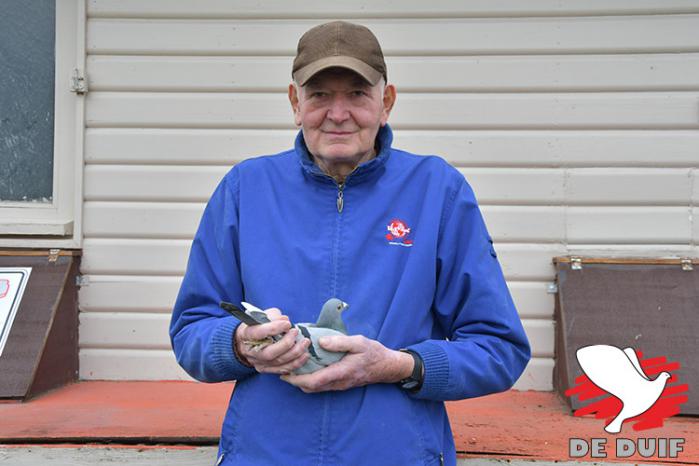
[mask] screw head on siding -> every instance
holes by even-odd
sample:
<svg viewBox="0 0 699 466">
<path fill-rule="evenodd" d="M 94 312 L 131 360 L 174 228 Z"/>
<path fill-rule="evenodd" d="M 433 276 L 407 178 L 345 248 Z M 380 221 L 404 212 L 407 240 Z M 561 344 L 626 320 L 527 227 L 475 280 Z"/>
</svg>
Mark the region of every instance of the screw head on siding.
<svg viewBox="0 0 699 466">
<path fill-rule="evenodd" d="M 77 275 L 76 278 L 76 284 L 78 287 L 87 286 L 90 284 L 89 280 L 89 276 Z"/>
</svg>

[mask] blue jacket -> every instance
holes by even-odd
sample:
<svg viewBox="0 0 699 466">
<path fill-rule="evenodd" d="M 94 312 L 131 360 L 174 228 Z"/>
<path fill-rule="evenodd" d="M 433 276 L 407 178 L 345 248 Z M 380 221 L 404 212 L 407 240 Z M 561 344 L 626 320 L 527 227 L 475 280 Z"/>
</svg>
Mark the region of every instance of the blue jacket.
<svg viewBox="0 0 699 466">
<path fill-rule="evenodd" d="M 178 363 L 193 377 L 206 382 L 237 380 L 223 424 L 220 447 L 224 465 L 411 465 L 456 464 L 455 447 L 443 401 L 476 397 L 509 389 L 521 374 L 530 357 L 529 345 L 471 188 L 459 172 L 439 157 L 414 155 L 391 147 L 392 133 L 388 124 L 378 132 L 379 155 L 355 169 L 342 187 L 318 169 L 310 157 L 300 132 L 293 149 L 276 155 L 253 158 L 235 165 L 223 178 L 207 204 L 193 242 L 184 278 L 174 307 L 170 333 Z M 420 391 L 411 394 L 393 384 L 377 384 L 341 391 L 306 394 L 272 374 L 261 374 L 241 364 L 234 354 L 231 341 L 239 321 L 217 307 L 221 299 L 238 304 L 244 300 L 261 308 L 278 307 L 295 322 L 315 322 L 324 301 L 335 296 L 351 305 L 342 315 L 350 334 L 361 334 L 393 349 L 412 348 L 424 359 L 425 379 Z"/>
</svg>

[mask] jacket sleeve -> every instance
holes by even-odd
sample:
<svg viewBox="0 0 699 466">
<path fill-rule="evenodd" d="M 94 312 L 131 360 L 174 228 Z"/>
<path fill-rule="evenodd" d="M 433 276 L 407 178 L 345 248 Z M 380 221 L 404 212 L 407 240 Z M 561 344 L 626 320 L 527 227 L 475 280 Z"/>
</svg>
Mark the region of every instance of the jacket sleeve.
<svg viewBox="0 0 699 466">
<path fill-rule="evenodd" d="M 254 369 L 244 365 L 237 359 L 233 350 L 233 336 L 240 322 L 219 307 L 220 300 L 239 303 L 243 300 L 243 288 L 240 275 L 238 240 L 237 171 L 234 167 L 222 180 L 212 195 L 205 209 L 192 244 L 185 274 L 174 307 L 169 330 L 172 346 L 178 362 L 188 374 L 200 381 L 213 382 L 228 380 L 239 380 L 255 373 Z"/>
<path fill-rule="evenodd" d="M 417 398 L 436 400 L 454 400 L 481 396 L 509 389 L 519 378 L 530 358 L 530 346 L 508 289 L 493 246 L 474 195 L 469 185 L 459 173 L 460 181 L 445 204 L 440 227 L 440 237 L 437 249 L 437 277 L 436 292 L 432 310 L 437 324 L 447 338 L 424 341 L 410 347 L 423 357 L 425 376 L 421 390 L 411 395 Z"/>
</svg>

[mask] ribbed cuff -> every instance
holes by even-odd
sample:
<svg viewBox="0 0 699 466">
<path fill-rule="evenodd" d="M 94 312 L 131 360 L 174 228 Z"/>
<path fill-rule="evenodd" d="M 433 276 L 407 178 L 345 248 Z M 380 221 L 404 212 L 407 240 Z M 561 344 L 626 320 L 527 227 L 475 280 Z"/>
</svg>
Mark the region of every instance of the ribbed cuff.
<svg viewBox="0 0 699 466">
<path fill-rule="evenodd" d="M 225 375 L 225 379 L 231 379 L 235 380 L 240 379 L 252 374 L 256 373 L 256 370 L 243 364 L 238 358 L 234 351 L 233 344 L 235 332 L 240 322 L 236 319 L 232 317 L 222 318 L 220 323 L 213 333 L 211 341 L 212 347 L 213 364 L 219 373 Z"/>
<path fill-rule="evenodd" d="M 440 346 L 428 341 L 426 341 L 406 348 L 416 352 L 422 357 L 424 365 L 424 378 L 422 386 L 419 391 L 409 394 L 416 398 L 436 400 L 446 399 L 449 381 L 449 361 L 446 353 Z"/>
</svg>

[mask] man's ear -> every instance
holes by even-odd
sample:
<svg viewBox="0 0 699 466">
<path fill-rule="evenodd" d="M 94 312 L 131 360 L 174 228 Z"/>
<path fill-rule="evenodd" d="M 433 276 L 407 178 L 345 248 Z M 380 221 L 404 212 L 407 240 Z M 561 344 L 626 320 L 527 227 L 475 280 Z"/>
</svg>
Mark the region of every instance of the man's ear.
<svg viewBox="0 0 699 466">
<path fill-rule="evenodd" d="M 388 120 L 391 111 L 395 103 L 396 99 L 396 87 L 392 84 L 388 84 L 384 87 L 383 102 L 383 106 L 381 120 L 381 126 L 385 126 Z"/>
<path fill-rule="evenodd" d="M 301 126 L 301 121 L 299 107 L 299 96 L 295 84 L 291 83 L 288 90 L 288 96 L 292 109 L 296 126 Z"/>
</svg>

